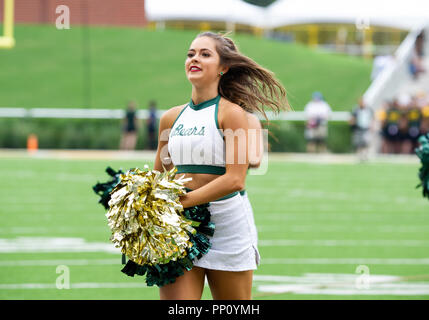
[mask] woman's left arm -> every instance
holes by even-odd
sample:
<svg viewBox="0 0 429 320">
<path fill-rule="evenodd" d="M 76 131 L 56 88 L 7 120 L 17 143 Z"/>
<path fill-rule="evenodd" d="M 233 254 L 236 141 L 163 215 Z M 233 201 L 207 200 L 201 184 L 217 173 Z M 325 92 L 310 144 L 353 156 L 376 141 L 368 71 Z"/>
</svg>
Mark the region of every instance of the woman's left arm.
<svg viewBox="0 0 429 320">
<path fill-rule="evenodd" d="M 258 168 L 261 164 L 264 152 L 264 141 L 262 127 L 261 123 L 258 117 L 251 113 L 247 113 L 248 122 L 249 126 L 248 145 L 249 159 L 249 168 Z"/>
<path fill-rule="evenodd" d="M 223 130 L 225 142 L 225 150 L 226 172 L 222 175 L 203 186 L 189 193 L 181 198 L 182 205 L 186 208 L 216 200 L 233 192 L 244 189 L 247 169 L 249 164 L 247 147 L 248 133 L 248 122 L 246 113 L 242 108 L 237 105 L 230 103 L 222 110 L 222 115 L 219 120 L 220 126 Z"/>
</svg>

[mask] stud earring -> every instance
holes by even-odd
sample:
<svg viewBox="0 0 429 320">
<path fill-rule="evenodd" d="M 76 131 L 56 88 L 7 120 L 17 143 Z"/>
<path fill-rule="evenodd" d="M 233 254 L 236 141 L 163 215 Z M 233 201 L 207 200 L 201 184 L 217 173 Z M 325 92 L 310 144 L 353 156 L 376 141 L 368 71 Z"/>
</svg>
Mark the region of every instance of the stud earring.
<svg viewBox="0 0 429 320">
<path fill-rule="evenodd" d="M 220 72 L 220 76 L 221 76 L 225 73 L 222 72 Z"/>
</svg>

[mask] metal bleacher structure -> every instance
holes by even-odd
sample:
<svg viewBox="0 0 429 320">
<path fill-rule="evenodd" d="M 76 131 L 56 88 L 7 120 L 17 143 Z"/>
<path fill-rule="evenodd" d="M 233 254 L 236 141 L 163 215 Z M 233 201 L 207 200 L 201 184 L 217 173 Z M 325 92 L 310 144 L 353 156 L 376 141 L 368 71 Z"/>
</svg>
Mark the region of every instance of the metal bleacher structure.
<svg viewBox="0 0 429 320">
<path fill-rule="evenodd" d="M 400 96 L 401 94 L 414 95 L 421 91 L 429 93 L 429 72 L 425 73 L 416 80 L 413 79 L 409 70 L 410 59 L 414 49 L 416 40 L 418 35 L 424 32 L 425 38 L 424 51 L 426 55 L 423 62 L 426 70 L 429 70 L 429 55 L 426 54 L 429 52 L 429 22 L 416 27 L 411 31 L 395 52 L 391 63 L 385 67 L 373 81 L 363 96 L 366 104 L 371 107 L 375 112 L 382 108 L 384 102 L 389 101 Z M 373 134 L 372 144 L 370 148 L 372 153 L 376 153 L 380 150 L 381 138 L 376 129 Z"/>
</svg>

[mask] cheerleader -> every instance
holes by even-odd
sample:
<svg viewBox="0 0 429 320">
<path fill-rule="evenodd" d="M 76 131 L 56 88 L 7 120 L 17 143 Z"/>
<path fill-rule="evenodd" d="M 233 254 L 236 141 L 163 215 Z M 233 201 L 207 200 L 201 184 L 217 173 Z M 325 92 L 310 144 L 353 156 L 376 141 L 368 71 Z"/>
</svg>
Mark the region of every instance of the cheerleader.
<svg viewBox="0 0 429 320">
<path fill-rule="evenodd" d="M 160 287 L 160 299 L 201 299 L 206 276 L 213 299 L 251 299 L 253 271 L 257 269 L 259 254 L 254 238 L 254 223 L 249 214 L 245 202 L 239 192 L 245 188 L 245 180 L 249 162 L 247 143 L 249 125 L 246 111 L 265 114 L 262 105 L 277 112 L 288 107 L 285 90 L 272 73 L 238 51 L 237 47 L 230 38 L 210 32 L 205 32 L 198 35 L 190 45 L 185 63 L 185 73 L 192 86 L 191 99 L 189 103 L 171 108 L 161 116 L 159 127 L 159 140 L 154 169 L 159 171 L 168 170 L 174 166 L 178 169 L 177 174 L 193 179 L 186 183 L 189 192 L 181 198 L 181 204 L 186 208 L 209 202 L 210 220 L 215 223 L 215 233 L 210 239 L 211 249 L 201 259 L 194 261 L 194 266 L 190 271 L 186 271 L 173 283 Z"/>
</svg>

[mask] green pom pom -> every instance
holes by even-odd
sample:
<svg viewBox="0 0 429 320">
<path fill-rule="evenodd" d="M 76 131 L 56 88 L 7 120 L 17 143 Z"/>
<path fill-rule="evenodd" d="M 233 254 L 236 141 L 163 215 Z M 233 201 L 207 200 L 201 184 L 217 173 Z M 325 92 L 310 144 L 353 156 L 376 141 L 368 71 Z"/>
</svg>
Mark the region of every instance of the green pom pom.
<svg viewBox="0 0 429 320">
<path fill-rule="evenodd" d="M 109 202 L 111 198 L 110 193 L 120 181 L 120 174 L 121 174 L 125 173 L 121 170 L 117 171 L 118 172 L 114 171 L 111 167 L 107 167 L 106 172 L 114 179 L 112 179 L 105 183 L 98 183 L 94 186 L 93 187 L 94 192 L 100 196 L 101 198 L 98 203 L 102 204 L 105 208 L 105 209 L 109 209 L 109 207 L 108 202 Z"/>
<path fill-rule="evenodd" d="M 427 197 L 429 200 L 429 133 L 421 136 L 419 138 L 420 147 L 416 148 L 415 152 L 420 159 L 422 165 L 419 171 L 418 176 L 420 180 L 420 184 L 416 186 L 422 188 L 423 197 Z"/>
<path fill-rule="evenodd" d="M 196 228 L 199 232 L 207 235 L 212 236 L 214 235 L 215 228 L 215 224 L 211 222 L 206 223 L 208 224 L 201 225 Z"/>
</svg>

